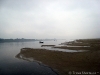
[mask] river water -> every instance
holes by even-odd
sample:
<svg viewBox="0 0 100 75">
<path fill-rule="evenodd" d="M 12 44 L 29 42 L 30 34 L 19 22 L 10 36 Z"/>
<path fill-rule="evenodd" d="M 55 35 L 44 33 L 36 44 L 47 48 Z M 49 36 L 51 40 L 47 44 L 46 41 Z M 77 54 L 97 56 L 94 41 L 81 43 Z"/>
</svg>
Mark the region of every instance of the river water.
<svg viewBox="0 0 100 75">
<path fill-rule="evenodd" d="M 26 60 L 21 60 L 17 58 L 14 57 L 19 53 L 20 53 L 20 49 L 26 47 L 37 48 L 41 48 L 41 45 L 43 44 L 39 44 L 39 41 L 33 41 L 31 42 L 10 42 L 0 43 L 0 75 L 56 75 L 58 74 L 49 67 L 45 65 L 41 64 L 38 63 L 34 61 L 35 62 L 24 61 Z M 60 43 L 66 41 L 64 40 L 62 41 L 44 41 L 43 45 L 44 44 L 51 44 L 58 45 Z"/>
<path fill-rule="evenodd" d="M 19 52 L 20 54 L 20 49 L 23 48 L 27 47 L 32 48 L 41 48 L 41 44 L 42 46 L 43 44 L 48 45 L 57 45 L 58 47 L 58 43 L 59 44 L 66 41 L 67 40 L 61 40 L 57 41 L 44 41 L 44 43 L 42 44 L 39 43 L 39 41 L 25 42 L 10 42 L 0 43 L 0 75 L 57 75 L 57 74 L 54 70 L 47 66 L 42 64 L 40 64 L 34 61 L 32 62 L 27 61 L 16 58 L 15 57 Z M 58 49 L 54 49 L 50 47 L 42 47 L 43 48 L 49 49 L 52 50 L 57 50 L 61 51 L 62 50 L 62 51 L 73 52 L 73 51 L 77 52 L 77 50 L 75 51 L 76 50 L 71 50 Z"/>
</svg>

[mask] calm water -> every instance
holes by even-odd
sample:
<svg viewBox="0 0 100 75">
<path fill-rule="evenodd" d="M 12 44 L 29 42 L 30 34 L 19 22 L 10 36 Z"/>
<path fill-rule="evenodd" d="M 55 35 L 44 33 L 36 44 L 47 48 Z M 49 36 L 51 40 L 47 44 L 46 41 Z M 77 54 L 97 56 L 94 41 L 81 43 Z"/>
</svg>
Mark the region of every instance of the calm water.
<svg viewBox="0 0 100 75">
<path fill-rule="evenodd" d="M 14 57 L 19 53 L 20 53 L 20 49 L 25 47 L 36 48 L 41 48 L 41 47 L 42 44 L 39 44 L 39 41 L 34 41 L 32 42 L 12 42 L 6 43 L 8 42 L 4 43 L 0 43 L 0 75 L 57 75 L 57 73 L 49 67 L 45 65 L 39 63 L 35 61 L 31 62 L 24 60 L 22 60 Z M 67 40 L 61 40 L 59 41 L 44 41 L 43 45 L 44 44 L 48 45 L 50 44 L 60 46 L 57 44 L 59 44 L 66 41 Z M 61 49 L 56 49 L 49 47 L 42 47 L 43 48 L 49 49 L 51 50 L 55 50 L 69 52 L 79 52 L 76 50 L 69 50 L 65 49 L 67 50 Z"/>
<path fill-rule="evenodd" d="M 30 62 L 25 60 L 21 60 L 17 58 L 14 57 L 19 53 L 21 48 L 27 47 L 36 48 L 41 48 L 41 44 L 42 45 L 41 43 L 40 45 L 38 41 L 34 41 L 32 42 L 12 42 L 6 43 L 8 42 L 4 43 L 0 43 L 0 75 L 57 75 L 57 73 L 53 70 L 47 66 L 46 65 L 40 64 L 36 62 Z M 64 40 L 62 41 L 45 41 L 44 44 L 51 44 L 58 45 L 60 43 L 66 41 Z M 48 48 L 50 49 L 49 46 Z"/>
</svg>

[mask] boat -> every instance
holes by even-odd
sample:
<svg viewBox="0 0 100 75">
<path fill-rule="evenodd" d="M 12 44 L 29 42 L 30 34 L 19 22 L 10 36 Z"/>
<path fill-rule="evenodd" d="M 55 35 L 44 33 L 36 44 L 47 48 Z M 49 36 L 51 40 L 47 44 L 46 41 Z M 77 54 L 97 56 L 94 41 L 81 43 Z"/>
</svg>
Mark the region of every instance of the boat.
<svg viewBox="0 0 100 75">
<path fill-rule="evenodd" d="M 39 41 L 39 43 L 43 43 L 45 42 Z"/>
</svg>

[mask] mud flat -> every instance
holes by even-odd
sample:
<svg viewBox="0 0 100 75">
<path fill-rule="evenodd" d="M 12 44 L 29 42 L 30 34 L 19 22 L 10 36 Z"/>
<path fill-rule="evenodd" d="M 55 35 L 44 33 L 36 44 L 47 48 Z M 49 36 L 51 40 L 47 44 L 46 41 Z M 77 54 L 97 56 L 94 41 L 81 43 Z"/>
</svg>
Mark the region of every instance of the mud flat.
<svg viewBox="0 0 100 75">
<path fill-rule="evenodd" d="M 52 48 L 56 48 L 65 49 L 74 50 L 90 50 L 92 48 L 88 47 L 73 47 L 61 46 L 56 46 Z"/>
<path fill-rule="evenodd" d="M 69 49 L 76 50 L 100 50 L 100 39 L 78 39 L 76 40 L 63 43 L 60 43 L 66 46 L 61 46 L 57 47 L 55 46 L 54 48 Z M 82 46 L 80 47 L 78 47 L 78 46 Z M 76 46 L 77 46 L 76 48 L 75 46 Z M 69 47 L 70 46 L 72 47 Z"/>
<path fill-rule="evenodd" d="M 56 69 L 59 74 L 60 75 L 69 75 L 69 72 L 73 73 L 71 72 L 75 71 L 73 72 L 80 72 L 84 71 L 85 72 L 89 72 L 93 73 L 95 72 L 98 74 L 90 74 L 93 75 L 100 75 L 100 52 L 99 50 L 95 51 L 81 52 L 79 52 L 75 53 L 77 52 L 70 53 L 58 51 L 51 51 L 53 50 L 49 51 L 51 50 L 42 49 L 26 48 L 22 48 L 19 54 L 16 55 L 17 58 L 20 58 L 20 55 L 28 59 L 29 58 L 42 62 L 42 63 L 47 65 L 54 69 Z M 82 74 L 80 75 L 84 75 L 86 74 Z M 70 74 L 72 75 L 74 74 Z"/>
<path fill-rule="evenodd" d="M 86 46 L 95 45 L 99 45 L 100 47 L 100 38 L 96 39 L 77 39 L 72 41 L 61 43 L 61 44 L 74 46 Z"/>
<path fill-rule="evenodd" d="M 54 45 L 41 45 L 41 47 L 45 47 L 45 46 L 49 47 L 56 46 Z"/>
</svg>

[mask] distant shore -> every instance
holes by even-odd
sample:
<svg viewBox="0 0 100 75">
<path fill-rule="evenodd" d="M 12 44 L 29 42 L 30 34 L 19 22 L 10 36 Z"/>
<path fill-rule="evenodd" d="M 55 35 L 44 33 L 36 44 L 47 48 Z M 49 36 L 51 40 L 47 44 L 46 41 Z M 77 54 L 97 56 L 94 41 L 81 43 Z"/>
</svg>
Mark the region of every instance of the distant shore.
<svg viewBox="0 0 100 75">
<path fill-rule="evenodd" d="M 23 42 L 36 41 L 42 41 L 40 40 L 45 41 L 51 41 L 55 39 L 23 39 L 25 38 L 18 39 L 20 38 L 14 39 L 4 39 L 0 38 L 0 43 L 5 42 Z"/>
</svg>

